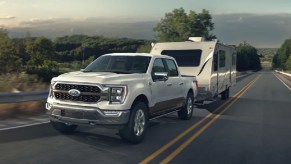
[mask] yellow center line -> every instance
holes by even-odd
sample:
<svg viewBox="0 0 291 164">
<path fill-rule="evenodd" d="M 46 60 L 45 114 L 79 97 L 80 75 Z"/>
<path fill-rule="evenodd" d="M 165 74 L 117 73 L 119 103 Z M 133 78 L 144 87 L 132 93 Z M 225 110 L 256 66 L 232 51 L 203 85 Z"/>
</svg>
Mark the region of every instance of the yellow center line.
<svg viewBox="0 0 291 164">
<path fill-rule="evenodd" d="M 228 100 L 211 113 L 210 113 L 207 115 L 202 119 L 180 134 L 175 138 L 165 145 L 163 146 L 152 154 L 146 158 L 142 161 L 141 160 L 140 164 L 144 164 L 148 163 L 154 159 L 166 150 L 173 145 L 182 138 L 194 129 L 205 121 L 212 116 L 218 111 L 220 110 L 230 102 L 234 100 L 237 96 L 251 85 L 251 84 L 256 81 L 254 80 L 249 83 L 243 88 L 233 96 L 234 97 Z"/>
<path fill-rule="evenodd" d="M 188 139 L 174 151 L 162 161 L 161 160 L 161 164 L 165 164 L 168 163 L 174 158 L 182 151 L 191 143 L 199 136 L 211 125 L 224 113 L 237 101 L 238 101 L 241 96 L 244 95 L 245 92 L 259 79 L 261 75 L 258 77 L 253 81 L 251 83 L 246 89 L 242 92 L 228 105 L 224 109 L 224 110 L 219 113 L 220 114 L 215 115 L 215 117 L 200 129 Z"/>
</svg>

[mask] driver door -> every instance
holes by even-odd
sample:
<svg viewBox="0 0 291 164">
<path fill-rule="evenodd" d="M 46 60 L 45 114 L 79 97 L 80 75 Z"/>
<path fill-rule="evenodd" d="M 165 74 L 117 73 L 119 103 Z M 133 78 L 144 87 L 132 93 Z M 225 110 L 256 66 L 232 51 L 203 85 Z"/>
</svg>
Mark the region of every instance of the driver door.
<svg viewBox="0 0 291 164">
<path fill-rule="evenodd" d="M 152 101 L 154 104 L 153 109 L 152 107 L 151 112 L 152 114 L 159 113 L 169 108 L 169 103 L 166 101 L 170 99 L 170 92 L 167 86 L 167 81 L 165 80 L 155 80 L 153 77 L 150 83 L 151 95 Z M 156 58 L 153 65 L 151 75 L 152 73 L 152 78 L 154 75 L 156 73 L 167 73 L 167 71 L 164 63 L 162 58 Z"/>
</svg>

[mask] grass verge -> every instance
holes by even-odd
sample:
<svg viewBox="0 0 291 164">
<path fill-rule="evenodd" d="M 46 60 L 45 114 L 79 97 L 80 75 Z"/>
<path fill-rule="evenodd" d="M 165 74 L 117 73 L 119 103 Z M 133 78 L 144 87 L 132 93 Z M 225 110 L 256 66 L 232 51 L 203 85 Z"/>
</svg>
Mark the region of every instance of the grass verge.
<svg viewBox="0 0 291 164">
<path fill-rule="evenodd" d="M 34 115 L 42 113 L 44 113 L 46 109 L 45 110 L 45 105 L 46 101 L 44 100 L 40 101 L 32 101 L 28 102 L 12 103 L 1 103 L 0 106 L 0 118 L 9 118 L 16 117 L 20 115 Z"/>
</svg>

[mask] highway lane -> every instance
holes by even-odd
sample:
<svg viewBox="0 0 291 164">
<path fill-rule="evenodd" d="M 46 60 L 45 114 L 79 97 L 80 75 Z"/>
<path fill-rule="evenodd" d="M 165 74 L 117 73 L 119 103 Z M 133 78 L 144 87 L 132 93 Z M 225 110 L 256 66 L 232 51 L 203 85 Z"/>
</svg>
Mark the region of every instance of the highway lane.
<svg viewBox="0 0 291 164">
<path fill-rule="evenodd" d="M 289 129 L 291 128 L 291 92 L 270 72 L 260 72 L 261 76 L 251 88 L 227 111 L 211 126 L 200 136 L 186 148 L 177 156 L 171 161 L 176 164 L 180 161 L 195 163 L 281 163 L 290 163 L 291 157 L 291 133 Z"/>
<path fill-rule="evenodd" d="M 158 163 L 167 158 L 172 152 L 176 152 L 178 147 L 191 137 L 201 132 L 195 139 L 174 157 L 169 161 L 172 163 L 288 163 L 291 159 L 288 155 L 291 153 L 291 131 L 289 131 L 291 124 L 290 118 L 291 116 L 291 92 L 269 71 L 253 73 L 240 80 L 237 84 L 231 91 L 231 96 L 233 96 L 250 83 L 249 88 L 245 88 L 244 92 L 229 100 L 227 104 L 218 111 L 214 112 L 218 107 L 227 102 L 221 100 L 198 107 L 190 121 L 179 120 L 176 115 L 171 115 L 157 120 L 151 121 L 151 126 L 144 141 L 140 144 L 136 145 L 132 145 L 122 142 L 116 134 L 116 130 L 97 128 L 82 127 L 73 135 L 63 135 L 51 128 L 50 124 L 44 124 L 15 129 L 0 131 L 0 163 L 115 163 L 138 163 L 152 156 L 152 154 L 194 125 L 198 125 L 197 126 L 151 160 L 148 161 L 151 163 Z M 217 116 L 220 116 L 207 127 L 206 126 Z M 222 114 L 218 114 L 227 107 L 229 106 L 227 110 Z M 204 132 L 200 131 L 205 127 Z M 205 119 L 210 114 L 209 118 Z"/>
</svg>

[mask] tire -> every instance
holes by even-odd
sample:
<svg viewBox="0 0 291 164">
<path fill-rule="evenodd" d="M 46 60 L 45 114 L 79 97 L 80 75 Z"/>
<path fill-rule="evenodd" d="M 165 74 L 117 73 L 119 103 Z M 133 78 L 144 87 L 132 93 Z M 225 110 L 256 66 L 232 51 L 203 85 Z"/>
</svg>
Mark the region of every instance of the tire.
<svg viewBox="0 0 291 164">
<path fill-rule="evenodd" d="M 228 99 L 229 97 L 229 88 L 228 88 L 222 92 L 221 95 L 221 99 L 224 100 Z"/>
<path fill-rule="evenodd" d="M 193 111 L 194 107 L 193 102 L 194 98 L 192 93 L 188 93 L 186 100 L 186 102 L 184 106 L 179 112 L 178 110 L 178 117 L 183 120 L 188 120 L 192 118 Z"/>
<path fill-rule="evenodd" d="M 69 134 L 73 133 L 77 127 L 77 125 L 66 125 L 65 123 L 50 121 L 51 124 L 54 128 L 62 133 Z"/>
<path fill-rule="evenodd" d="M 144 138 L 147 130 L 148 122 L 148 109 L 145 103 L 143 102 L 138 102 L 134 104 L 131 110 L 131 112 L 128 124 L 122 129 L 118 131 L 121 138 L 122 139 L 127 142 L 134 144 L 140 143 Z"/>
</svg>

